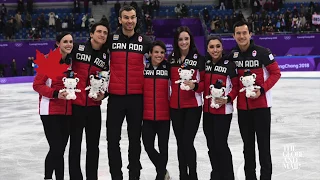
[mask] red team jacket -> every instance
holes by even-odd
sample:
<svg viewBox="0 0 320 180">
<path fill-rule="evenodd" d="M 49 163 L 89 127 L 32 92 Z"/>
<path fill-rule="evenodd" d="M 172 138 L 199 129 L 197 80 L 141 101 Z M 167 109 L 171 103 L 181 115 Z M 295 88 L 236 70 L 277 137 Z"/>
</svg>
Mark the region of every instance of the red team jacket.
<svg viewBox="0 0 320 180">
<path fill-rule="evenodd" d="M 209 60 L 206 62 L 205 69 L 204 90 L 204 105 L 203 110 L 204 112 L 208 112 L 214 114 L 231 114 L 233 111 L 233 107 L 232 103 L 235 98 L 237 97 L 239 89 L 238 88 L 238 78 L 237 73 L 236 66 L 233 62 L 228 60 L 224 58 L 221 58 L 215 65 L 211 60 L 211 56 Z M 211 101 L 215 99 L 211 99 L 213 98 L 207 99 L 205 97 L 210 94 L 210 86 L 211 84 L 215 84 L 218 79 L 222 80 L 225 85 L 224 87 L 226 88 L 224 96 L 229 96 L 229 99 L 227 104 L 223 105 L 219 108 L 218 109 L 210 107 Z"/>
<path fill-rule="evenodd" d="M 170 71 L 171 87 L 172 93 L 170 99 L 170 107 L 175 109 L 186 108 L 190 108 L 202 106 L 202 93 L 204 89 L 204 75 L 205 73 L 204 68 L 205 64 L 204 57 L 199 54 L 196 50 L 190 50 L 183 63 L 179 58 L 175 58 L 173 53 L 168 57 L 168 61 L 170 64 Z M 192 80 L 197 80 L 197 84 L 194 90 L 186 91 L 180 89 L 180 84 L 176 84 L 175 81 L 180 79 L 178 68 L 193 69 L 195 70 Z"/>
<path fill-rule="evenodd" d="M 260 46 L 253 44 L 255 43 L 251 40 L 250 46 L 246 52 L 241 52 L 238 46 L 231 53 L 228 58 L 229 60 L 234 61 L 238 69 L 239 89 L 244 87 L 240 81 L 240 77 L 243 76 L 246 69 L 250 69 L 251 72 L 257 74 L 255 84 L 261 87 L 261 95 L 256 99 L 246 98 L 245 91 L 240 93 L 239 94 L 237 100 L 237 108 L 241 110 L 246 110 L 271 107 L 272 105 L 271 89 L 279 79 L 281 76 L 280 70 L 277 63 L 274 58 L 270 50 Z"/>
<path fill-rule="evenodd" d="M 81 106 L 97 106 L 101 105 L 101 101 L 95 101 L 91 98 L 88 97 L 89 91 L 86 91 L 85 88 L 90 85 L 90 80 L 89 75 L 95 75 L 99 72 L 103 70 L 109 70 L 109 57 L 106 51 L 102 50 L 97 51 L 92 48 L 90 40 L 85 43 L 76 45 L 73 47 L 72 54 L 72 70 L 76 73 L 76 77 L 78 77 L 79 81 L 76 87 L 82 91 L 76 94 L 77 98 L 73 102 L 73 104 Z"/>
<path fill-rule="evenodd" d="M 151 63 L 147 62 L 144 72 L 144 88 L 143 97 L 144 103 L 143 120 L 170 120 L 169 109 L 169 65 L 166 60 L 163 60 L 161 64 L 155 70 Z"/>
<path fill-rule="evenodd" d="M 108 89 L 110 94 L 120 95 L 137 94 L 143 94 L 143 83 L 144 77 L 143 73 L 144 69 L 144 54 L 149 53 L 150 44 L 151 44 L 150 40 L 146 36 L 136 33 L 131 37 L 129 38 L 123 34 L 121 29 L 114 34 L 110 36 L 110 45 L 109 49 L 110 53 L 110 80 Z"/>
<path fill-rule="evenodd" d="M 72 101 L 70 100 L 65 100 L 59 99 L 57 98 L 59 90 L 63 89 L 64 85 L 62 80 L 63 76 L 59 77 L 57 80 L 53 80 L 49 78 L 45 75 L 39 74 L 38 73 L 35 77 L 33 84 L 33 89 L 37 92 L 39 93 L 39 114 L 42 115 L 71 115 L 72 113 Z"/>
</svg>

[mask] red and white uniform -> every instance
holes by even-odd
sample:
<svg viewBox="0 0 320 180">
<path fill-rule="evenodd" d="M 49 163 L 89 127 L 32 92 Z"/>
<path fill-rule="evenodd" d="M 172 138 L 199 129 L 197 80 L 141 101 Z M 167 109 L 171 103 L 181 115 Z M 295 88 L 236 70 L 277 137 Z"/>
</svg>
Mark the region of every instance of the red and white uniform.
<svg viewBox="0 0 320 180">
<path fill-rule="evenodd" d="M 232 105 L 233 100 L 237 97 L 238 93 L 238 79 L 236 67 L 234 63 L 234 62 L 228 60 L 224 58 L 221 58 L 218 62 L 214 64 L 210 58 L 206 63 L 205 69 L 204 92 L 204 97 L 211 94 L 210 93 L 210 86 L 211 84 L 215 84 L 218 79 L 222 80 L 225 85 L 224 87 L 226 88 L 224 96 L 228 96 L 228 103 L 224 105 L 217 109 L 210 106 L 212 100 L 214 100 L 213 98 L 209 98 L 209 99 L 204 98 L 204 104 L 203 111 L 206 112 L 214 114 L 231 114 L 233 111 L 233 103 Z"/>
<path fill-rule="evenodd" d="M 239 89 L 243 88 L 243 85 L 239 78 L 244 75 L 245 70 L 250 69 L 251 72 L 256 74 L 256 79 L 255 84 L 261 87 L 260 92 L 261 90 L 261 95 L 257 99 L 247 98 L 245 95 L 245 91 L 240 93 L 239 94 L 237 100 L 237 108 L 241 110 L 247 110 L 261 108 L 267 108 L 272 106 L 272 102 L 271 89 L 280 78 L 281 76 L 280 70 L 277 63 L 274 58 L 270 50 L 260 46 L 253 44 L 255 43 L 251 40 L 249 48 L 246 52 L 241 52 L 238 46 L 231 53 L 228 58 L 229 60 L 234 61 L 238 69 Z"/>
<path fill-rule="evenodd" d="M 57 98 L 59 90 L 64 88 L 64 85 L 62 79 L 65 76 L 58 77 L 57 80 L 53 80 L 49 78 L 46 75 L 38 74 L 35 77 L 33 84 L 33 89 L 37 92 L 39 93 L 39 114 L 42 115 L 71 115 L 72 113 L 72 102 L 71 100 L 67 100 L 59 99 Z"/>
<path fill-rule="evenodd" d="M 204 70 L 205 62 L 204 57 L 199 54 L 196 50 L 190 50 L 187 56 L 185 58 L 183 63 L 179 58 L 175 58 L 173 54 L 168 57 L 168 61 L 170 64 L 170 71 L 171 89 L 172 91 L 170 99 L 170 107 L 176 109 L 186 108 L 190 108 L 202 106 L 203 103 L 202 98 L 202 93 L 204 89 L 204 76 L 205 72 Z M 190 90 L 188 91 L 180 89 L 180 84 L 176 84 L 175 81 L 179 80 L 180 78 L 178 70 L 179 68 L 190 69 L 195 69 L 192 79 L 197 81 L 196 86 L 194 90 Z"/>
</svg>

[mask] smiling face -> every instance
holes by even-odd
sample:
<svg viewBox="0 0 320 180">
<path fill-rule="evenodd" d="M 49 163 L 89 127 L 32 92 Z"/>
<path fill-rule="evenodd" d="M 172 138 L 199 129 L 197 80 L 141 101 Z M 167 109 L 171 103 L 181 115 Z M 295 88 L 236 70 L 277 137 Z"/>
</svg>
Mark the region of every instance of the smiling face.
<svg viewBox="0 0 320 180">
<path fill-rule="evenodd" d="M 94 44 L 102 45 L 106 42 L 108 35 L 108 31 L 107 27 L 106 27 L 102 25 L 98 25 L 93 33 L 90 33 L 91 40 L 92 40 Z"/>
<path fill-rule="evenodd" d="M 152 65 L 157 66 L 164 60 L 165 54 L 165 50 L 160 46 L 154 46 L 151 53 L 150 53 L 152 64 Z"/>
<path fill-rule="evenodd" d="M 56 42 L 56 44 L 59 48 L 60 46 L 60 50 L 62 54 L 67 54 L 71 53 L 73 46 L 73 37 L 69 34 L 65 35 L 60 41 L 61 42 Z"/>
<path fill-rule="evenodd" d="M 135 10 L 125 11 L 126 10 L 122 11 L 119 18 L 119 22 L 122 26 L 123 30 L 128 32 L 129 30 L 129 32 L 134 31 L 135 26 L 136 28 L 137 20 L 136 12 Z"/>
<path fill-rule="evenodd" d="M 190 46 L 190 35 L 186 32 L 184 31 L 180 33 L 178 40 L 178 45 L 181 51 L 185 51 L 189 50 Z"/>
<path fill-rule="evenodd" d="M 215 62 L 221 58 L 222 56 L 223 48 L 221 42 L 217 39 L 213 39 L 215 40 L 210 40 L 207 46 L 207 51 L 212 58 Z"/>
<path fill-rule="evenodd" d="M 250 39 L 252 34 L 250 33 L 247 25 L 243 25 L 241 26 L 235 27 L 235 30 L 233 36 L 237 43 L 240 48 L 243 47 L 249 47 L 250 43 Z"/>
</svg>

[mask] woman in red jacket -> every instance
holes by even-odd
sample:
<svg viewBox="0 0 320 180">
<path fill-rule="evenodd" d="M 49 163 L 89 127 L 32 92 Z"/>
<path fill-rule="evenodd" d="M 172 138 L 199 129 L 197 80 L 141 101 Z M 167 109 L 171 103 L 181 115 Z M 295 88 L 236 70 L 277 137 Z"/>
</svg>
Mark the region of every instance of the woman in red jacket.
<svg viewBox="0 0 320 180">
<path fill-rule="evenodd" d="M 197 49 L 192 35 L 188 27 L 183 26 L 178 28 L 174 37 L 174 49 L 172 54 L 168 57 L 168 61 L 170 64 L 170 76 L 172 93 L 170 99 L 170 115 L 172 122 L 174 132 L 176 137 L 178 149 L 178 156 L 180 176 L 180 180 L 184 180 L 188 179 L 193 180 L 198 180 L 197 174 L 196 151 L 194 147 L 194 140 L 199 126 L 202 110 L 202 96 L 204 81 L 204 57 L 200 55 Z M 194 80 L 197 82 L 191 81 L 181 81 L 180 76 L 183 72 L 191 76 L 190 80 Z"/>
<path fill-rule="evenodd" d="M 208 152 L 210 160 L 212 166 L 211 179 L 234 180 L 232 157 L 227 141 L 232 117 L 233 108 L 232 103 L 238 93 L 238 81 L 236 67 L 235 63 L 224 58 L 222 54 L 223 48 L 221 39 L 218 37 L 212 36 L 208 38 L 207 45 L 207 53 L 205 69 L 204 90 L 203 125 L 204 134 L 205 134 L 207 140 Z M 212 97 L 212 91 L 213 87 L 217 92 L 221 92 L 224 98 L 218 98 Z"/>
<path fill-rule="evenodd" d="M 143 143 L 146 151 L 150 159 L 155 166 L 157 173 L 156 180 L 166 180 L 170 179 L 168 171 L 166 169 L 168 158 L 168 143 L 170 131 L 169 96 L 169 65 L 165 59 L 166 45 L 161 41 L 155 41 L 151 46 L 150 53 L 151 57 L 151 61 L 146 63 L 146 66 L 144 72 L 144 90 L 143 94 L 144 106 L 143 116 L 142 137 Z M 159 152 L 155 149 L 155 144 L 154 144 L 156 134 L 158 138 L 158 142 Z"/>
<path fill-rule="evenodd" d="M 69 122 L 71 115 L 72 110 L 71 101 L 66 100 L 67 92 L 59 92 L 59 90 L 64 88 L 64 85 L 62 79 L 64 77 L 62 73 L 57 79 L 51 79 L 43 74 L 37 74 L 34 80 L 33 85 L 34 90 L 39 93 L 39 112 L 43 125 L 45 134 L 50 148 L 45 160 L 45 175 L 44 179 L 52 179 L 53 171 L 54 171 L 57 180 L 64 180 L 64 154 L 65 148 L 67 144 L 69 135 Z M 62 59 L 60 62 L 69 64 L 67 56 L 71 51 L 73 47 L 73 38 L 71 34 L 66 32 L 64 32 L 56 37 L 56 47 L 59 47 L 62 55 Z"/>
</svg>

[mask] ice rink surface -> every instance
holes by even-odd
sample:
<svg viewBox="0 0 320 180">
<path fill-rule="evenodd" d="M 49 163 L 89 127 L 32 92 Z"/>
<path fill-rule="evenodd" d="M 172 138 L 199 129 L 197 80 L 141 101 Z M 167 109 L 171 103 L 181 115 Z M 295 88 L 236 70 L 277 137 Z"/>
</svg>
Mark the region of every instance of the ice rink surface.
<svg viewBox="0 0 320 180">
<path fill-rule="evenodd" d="M 272 90 L 273 100 L 271 134 L 271 146 L 273 166 L 273 180 L 320 180 L 320 79 L 288 79 L 282 78 Z M 38 112 L 38 94 L 33 91 L 31 82 L 22 84 L 0 85 L 0 180 L 42 180 L 44 172 L 44 160 L 48 149 L 48 145 L 44 134 L 43 127 Z M 236 179 L 240 180 L 244 180 L 243 165 L 242 142 L 239 131 L 236 112 L 233 116 L 229 137 L 229 145 L 231 149 L 233 157 L 233 163 Z M 199 180 L 209 180 L 209 176 L 211 169 L 207 153 L 206 140 L 203 131 L 201 122 L 195 142 L 197 152 L 198 162 L 198 172 Z M 106 122 L 106 110 L 107 100 L 104 100 L 102 107 L 103 119 L 100 146 L 99 180 L 111 180 L 109 172 L 107 153 L 106 130 L 105 126 Z M 171 175 L 173 180 L 179 179 L 175 137 L 171 128 L 169 144 L 169 159 L 167 167 Z M 155 168 L 142 147 L 141 161 L 143 168 L 141 174 L 141 180 L 155 180 Z M 122 134 L 121 146 L 124 168 L 123 166 L 124 179 L 128 179 L 127 162 L 128 139 L 126 129 L 126 125 L 124 122 Z M 65 157 L 65 179 L 69 180 L 68 171 L 68 148 L 67 146 Z M 82 169 L 84 174 L 85 150 L 85 138 L 82 144 Z M 259 168 L 257 168 L 257 174 L 259 174 Z"/>
</svg>

